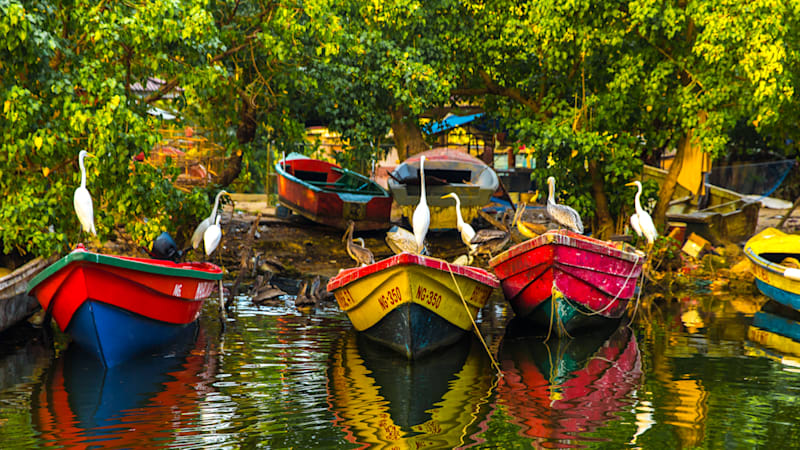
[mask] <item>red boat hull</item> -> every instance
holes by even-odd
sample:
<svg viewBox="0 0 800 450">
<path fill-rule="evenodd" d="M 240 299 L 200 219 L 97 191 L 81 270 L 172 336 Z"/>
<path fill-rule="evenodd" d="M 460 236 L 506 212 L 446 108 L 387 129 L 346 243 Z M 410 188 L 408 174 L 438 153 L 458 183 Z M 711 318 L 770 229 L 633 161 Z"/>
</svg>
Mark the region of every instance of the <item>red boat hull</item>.
<svg viewBox="0 0 800 450">
<path fill-rule="evenodd" d="M 518 316 L 550 327 L 559 334 L 566 335 L 581 327 L 605 320 L 615 320 L 621 317 L 634 294 L 644 261 L 644 255 L 622 250 L 609 243 L 564 230 L 548 232 L 538 237 L 517 245 L 491 260 L 490 265 L 500 280 L 506 298 Z M 557 322 L 564 327 L 551 327 Z"/>
<path fill-rule="evenodd" d="M 324 161 L 301 157 L 298 157 L 279 162 L 276 166 L 279 202 L 296 213 L 318 223 L 345 230 L 350 219 L 355 223 L 355 230 L 376 230 L 389 228 L 392 200 L 390 194 L 376 183 L 361 175 L 342 169 L 338 166 Z M 344 179 L 352 182 L 347 185 L 341 185 Z"/>
</svg>

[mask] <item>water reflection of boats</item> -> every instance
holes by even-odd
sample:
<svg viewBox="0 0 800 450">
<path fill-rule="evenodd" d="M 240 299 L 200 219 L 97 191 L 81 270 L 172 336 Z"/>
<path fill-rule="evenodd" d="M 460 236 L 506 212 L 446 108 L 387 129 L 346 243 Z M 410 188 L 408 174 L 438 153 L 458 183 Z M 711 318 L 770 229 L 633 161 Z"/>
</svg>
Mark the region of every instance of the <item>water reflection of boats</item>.
<svg viewBox="0 0 800 450">
<path fill-rule="evenodd" d="M 800 312 L 773 301 L 764 304 L 761 310 L 754 315 L 752 325 L 748 330 L 748 339 L 771 350 L 796 357 L 800 357 Z"/>
<path fill-rule="evenodd" d="M 453 448 L 473 442 L 487 411 L 482 406 L 486 404 L 494 379 L 485 351 L 475 339 L 467 337 L 440 354 L 412 362 L 377 345 L 353 332 L 347 332 L 331 360 L 328 389 L 330 404 L 335 417 L 334 424 L 346 433 L 346 439 L 352 444 L 364 446 L 383 446 L 393 448 Z"/>
<path fill-rule="evenodd" d="M 44 441 L 68 447 L 99 446 L 111 445 L 117 448 L 144 448 L 180 435 L 184 437 L 201 432 L 196 427 L 196 411 L 200 409 L 198 405 L 212 389 L 211 385 L 215 380 L 216 362 L 204 349 L 208 344 L 204 331 L 192 326 L 185 329 L 173 343 L 167 356 L 140 358 L 107 369 L 96 359 L 72 345 L 57 359 L 34 392 L 32 404 L 33 419 Z"/>
<path fill-rule="evenodd" d="M 32 382 L 41 369 L 48 366 L 52 353 L 50 346 L 45 344 L 40 340 L 41 330 L 30 327 L 24 328 L 16 327 L 3 335 L 3 344 L 0 350 L 0 392 L 22 383 Z"/>
<path fill-rule="evenodd" d="M 632 402 L 628 397 L 640 383 L 642 372 L 640 353 L 635 335 L 626 325 L 618 328 L 596 329 L 591 333 L 573 338 L 547 341 L 533 337 L 517 338 L 507 335 L 501 344 L 499 355 L 504 375 L 498 387 L 498 401 L 521 429 L 519 435 L 532 438 L 538 442 L 555 441 L 571 441 L 587 438 L 589 434 L 615 420 L 614 413 L 628 408 Z"/>
</svg>

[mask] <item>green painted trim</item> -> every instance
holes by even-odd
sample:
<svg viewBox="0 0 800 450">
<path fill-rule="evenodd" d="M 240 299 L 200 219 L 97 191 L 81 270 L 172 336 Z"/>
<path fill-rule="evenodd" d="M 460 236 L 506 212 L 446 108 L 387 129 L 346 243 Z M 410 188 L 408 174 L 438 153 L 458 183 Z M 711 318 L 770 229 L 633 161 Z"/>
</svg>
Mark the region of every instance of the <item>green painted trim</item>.
<svg viewBox="0 0 800 450">
<path fill-rule="evenodd" d="M 218 280 L 222 279 L 222 272 L 216 273 L 177 267 L 165 267 L 137 261 L 129 260 L 107 255 L 84 251 L 73 251 L 46 268 L 42 271 L 29 283 L 28 294 L 40 283 L 71 263 L 75 262 L 84 261 L 102 265 L 111 266 L 142 272 L 166 276 L 181 277 L 209 280 Z"/>
</svg>

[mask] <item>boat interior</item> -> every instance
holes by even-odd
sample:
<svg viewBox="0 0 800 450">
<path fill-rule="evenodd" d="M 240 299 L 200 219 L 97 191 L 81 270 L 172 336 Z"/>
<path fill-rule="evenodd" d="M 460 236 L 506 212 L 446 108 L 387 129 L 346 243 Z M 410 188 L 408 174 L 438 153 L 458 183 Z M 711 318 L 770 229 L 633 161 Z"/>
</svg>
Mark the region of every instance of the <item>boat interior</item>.
<svg viewBox="0 0 800 450">
<path fill-rule="evenodd" d="M 287 173 L 310 185 L 318 187 L 324 190 L 333 192 L 375 195 L 388 195 L 382 188 L 371 180 L 359 174 L 324 162 L 313 160 L 290 160 L 282 167 Z"/>
</svg>

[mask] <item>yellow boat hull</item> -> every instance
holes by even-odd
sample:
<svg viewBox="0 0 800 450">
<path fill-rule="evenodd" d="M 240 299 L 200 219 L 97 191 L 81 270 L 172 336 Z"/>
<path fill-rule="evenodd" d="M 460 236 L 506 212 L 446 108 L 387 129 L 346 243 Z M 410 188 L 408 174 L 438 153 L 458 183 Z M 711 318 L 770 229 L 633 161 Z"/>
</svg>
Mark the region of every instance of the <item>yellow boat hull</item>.
<svg viewBox="0 0 800 450">
<path fill-rule="evenodd" d="M 747 242 L 744 248 L 745 254 L 753 264 L 752 270 L 756 280 L 756 284 L 761 292 L 776 301 L 795 310 L 800 310 L 800 267 L 790 263 L 791 259 L 800 260 L 800 235 L 792 235 L 784 233 L 774 228 L 767 228 L 754 236 Z"/>
<path fill-rule="evenodd" d="M 453 265 L 441 260 L 407 253 L 403 253 L 371 265 L 343 271 L 329 282 L 328 289 L 334 294 L 341 309 L 347 314 L 355 329 L 413 359 L 455 342 L 473 327 L 472 322 L 499 283 L 493 275 L 479 268 Z"/>
</svg>

